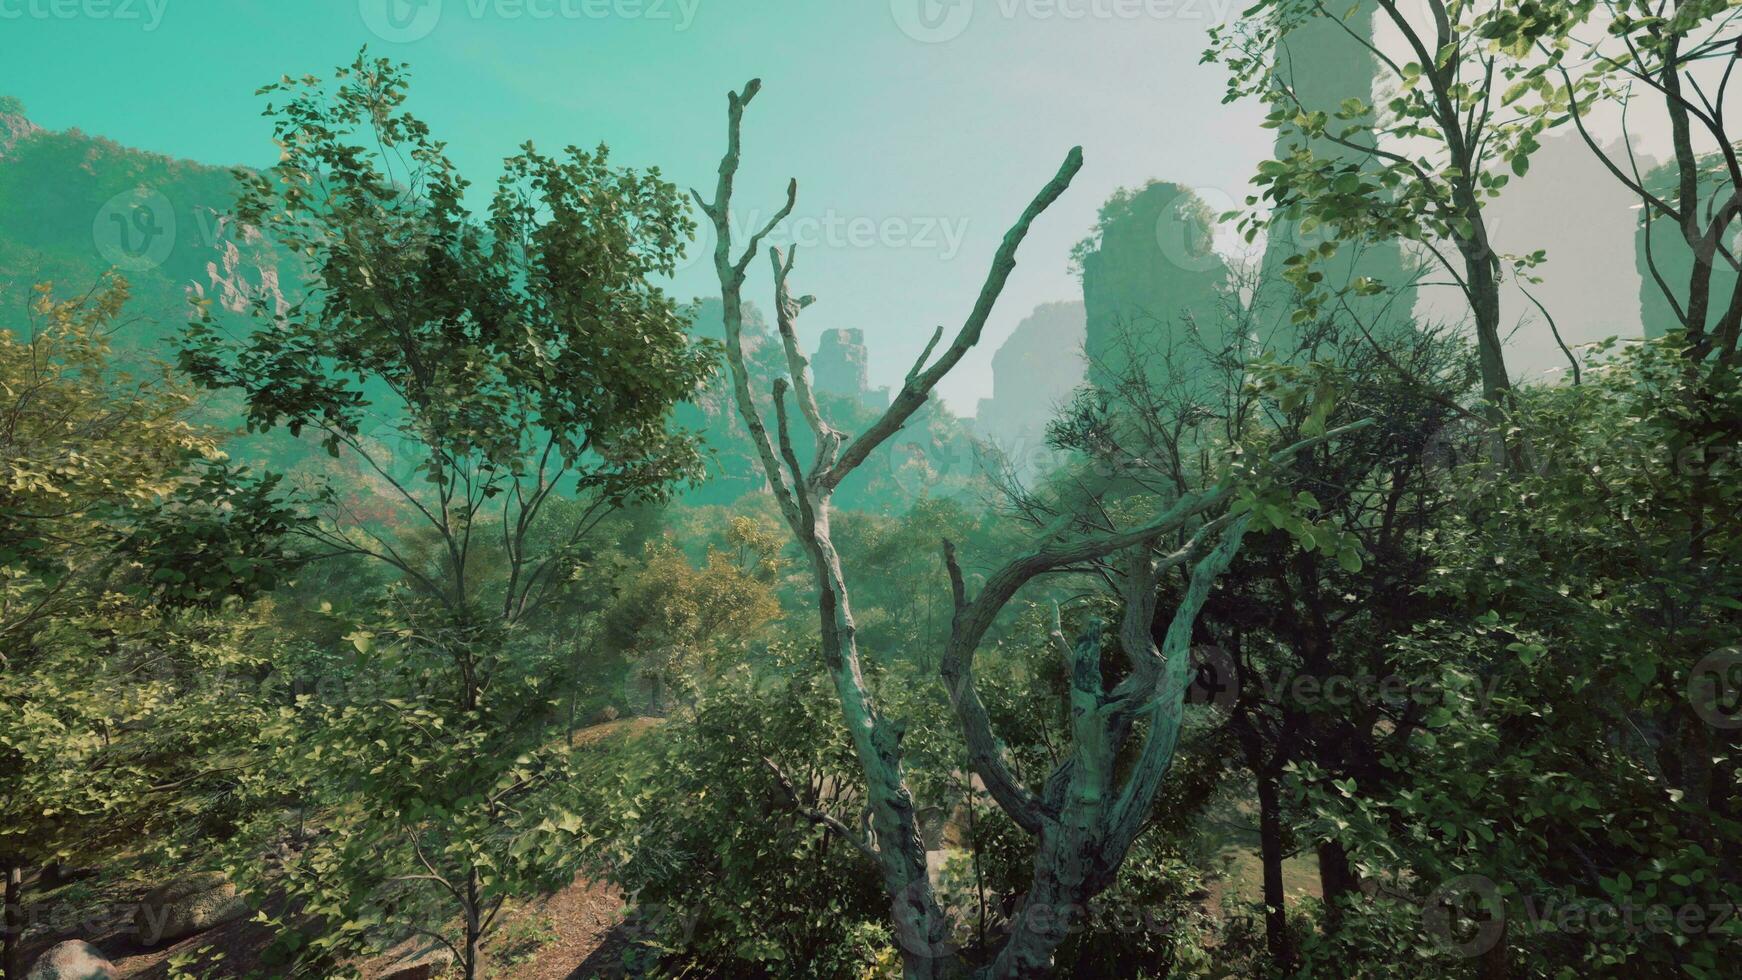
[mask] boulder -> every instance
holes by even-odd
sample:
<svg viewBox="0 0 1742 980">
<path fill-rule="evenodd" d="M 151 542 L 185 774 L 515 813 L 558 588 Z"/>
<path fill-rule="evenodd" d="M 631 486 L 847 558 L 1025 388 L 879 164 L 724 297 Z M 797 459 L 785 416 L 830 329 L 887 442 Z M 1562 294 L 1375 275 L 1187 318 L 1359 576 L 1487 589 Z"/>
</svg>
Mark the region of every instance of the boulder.
<svg viewBox="0 0 1742 980">
<path fill-rule="evenodd" d="M 40 956 L 26 975 L 25 980 L 115 980 L 120 974 L 98 949 L 83 941 L 71 940 L 53 946 Z"/>
<path fill-rule="evenodd" d="M 945 832 L 950 813 L 942 806 L 924 806 L 917 809 L 915 815 L 917 826 L 922 843 L 927 851 L 941 850 L 945 845 Z"/>
<path fill-rule="evenodd" d="M 246 915 L 247 906 L 232 884 L 221 873 L 203 873 L 185 877 L 149 892 L 141 901 L 133 919 L 137 937 L 144 945 L 151 946 L 182 939 Z"/>
</svg>

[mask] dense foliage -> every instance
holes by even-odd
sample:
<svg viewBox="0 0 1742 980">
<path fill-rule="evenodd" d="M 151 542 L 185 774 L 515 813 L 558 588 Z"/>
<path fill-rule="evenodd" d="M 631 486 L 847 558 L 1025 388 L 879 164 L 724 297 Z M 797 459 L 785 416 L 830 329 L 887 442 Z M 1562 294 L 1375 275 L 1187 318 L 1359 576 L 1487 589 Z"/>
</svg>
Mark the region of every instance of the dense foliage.
<svg viewBox="0 0 1742 980">
<path fill-rule="evenodd" d="M 171 975 L 361 976 L 450 964 L 467 977 L 512 975 L 553 938 L 537 903 L 583 891 L 624 910 L 587 968 L 647 977 L 1732 976 L 1742 878 L 1742 391 L 1731 223 L 1742 218 L 1742 168 L 1694 69 L 1734 45 L 1731 6 L 1683 3 L 1669 17 L 1602 3 L 1361 5 L 1390 36 L 1315 2 L 1264 0 L 1213 41 L 1234 97 L 1263 99 L 1281 139 L 1242 221 L 1299 248 L 1216 283 L 1224 312 L 1132 325 L 1125 364 L 1099 366 L 1047 430 L 1056 465 L 1022 476 L 986 462 L 933 390 L 977 342 L 1023 237 L 1084 163 L 1074 150 L 1006 237 L 960 334 L 935 338 L 886 407 L 815 392 L 797 336 L 793 253 L 772 250 L 772 331 L 742 297 L 761 241 L 718 241 L 722 298 L 684 308 L 662 288 L 698 228 L 686 198 L 656 170 L 616 166 L 607 150 L 519 148 L 481 200 L 408 102 L 406 67 L 362 55 L 329 78 L 284 79 L 263 89 L 279 163 L 238 177 L 234 228 L 281 260 L 297 288 L 194 295 L 174 366 L 115 345 L 130 290 L 111 276 L 80 297 L 48 283 L 0 334 L 0 842 L 5 980 L 58 938 L 117 939 L 58 927 L 57 909 L 139 902 L 195 871 L 237 893 L 223 932 L 176 950 Z M 1530 163 L 1541 134 L 1640 95 L 1664 101 L 1679 135 L 1660 170 L 1616 176 L 1688 253 L 1652 270 L 1668 316 L 1632 337 L 1573 349 L 1558 383 L 1514 384 L 1503 360 L 1497 293 L 1543 261 L 1490 250 L 1487 207 Z M 1274 66 L 1280 51 L 1331 30 L 1350 34 L 1388 81 L 1367 98 L 1321 107 Z M 1420 270 L 1375 277 L 1356 253 L 1400 244 L 1457 281 L 1468 324 L 1423 324 L 1409 313 Z M 726 232 L 750 85 L 731 95 L 728 151 L 702 215 Z M 1120 192 L 1076 255 L 1098 254 L 1144 192 Z M 1216 218 L 1183 193 L 1179 204 L 1207 255 Z M 264 435 L 290 474 L 249 470 Z"/>
</svg>

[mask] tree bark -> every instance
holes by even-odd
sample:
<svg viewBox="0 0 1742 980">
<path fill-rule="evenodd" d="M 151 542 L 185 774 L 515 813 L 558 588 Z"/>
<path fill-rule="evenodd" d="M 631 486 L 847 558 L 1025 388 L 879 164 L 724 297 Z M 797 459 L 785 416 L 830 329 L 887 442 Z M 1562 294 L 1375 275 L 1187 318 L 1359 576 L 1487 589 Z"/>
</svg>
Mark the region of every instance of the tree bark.
<svg viewBox="0 0 1742 980">
<path fill-rule="evenodd" d="M 1088 896 L 1086 884 L 1096 861 L 1094 836 L 1084 828 L 1049 828 L 1043 834 L 1040 847 L 1045 873 L 1038 872 L 1033 886 L 1017 907 L 1009 937 L 985 975 L 1000 980 L 1030 980 L 1051 976 L 1055 950 L 1068 935 L 1076 918 L 1084 913 Z"/>
<path fill-rule="evenodd" d="M 1042 978 L 1051 972 L 1054 952 L 1069 932 L 1073 918 L 1081 915 L 1087 903 L 1111 877 L 1107 872 L 1110 821 L 1115 795 L 1113 780 L 1113 741 L 1107 727 L 1107 704 L 1101 670 L 1101 646 L 1096 623 L 1070 652 L 1071 684 L 1070 696 L 1073 734 L 1070 769 L 1056 819 L 1046 820 L 1040 833 L 1031 888 L 1019 906 L 1008 939 L 988 972 L 993 978 Z"/>
<path fill-rule="evenodd" d="M 466 928 L 463 969 L 465 980 L 477 980 L 479 965 L 479 952 L 478 948 L 481 932 L 479 902 L 479 879 L 476 865 L 468 870 L 466 894 L 465 923 Z"/>
<path fill-rule="evenodd" d="M 0 974 L 7 980 L 23 980 L 25 973 L 22 957 L 23 934 L 25 926 L 23 902 L 24 885 L 23 880 L 23 866 L 8 862 L 4 864 L 6 876 L 4 894 L 4 905 L 0 909 Z"/>
<path fill-rule="evenodd" d="M 806 507 L 807 550 L 811 551 L 817 579 L 822 650 L 866 784 L 879 871 L 891 903 L 891 917 L 906 976 L 912 980 L 939 976 L 944 964 L 953 961 L 947 918 L 933 897 L 913 798 L 906 784 L 900 744 L 904 732 L 900 723 L 880 715 L 870 696 L 862 672 L 853 619 L 839 559 L 833 547 L 826 513 L 819 516 Z"/>
<path fill-rule="evenodd" d="M 1256 775 L 1260 822 L 1260 842 L 1263 871 L 1263 897 L 1265 912 L 1267 949 L 1278 968 L 1285 972 L 1293 968 L 1295 957 L 1287 926 L 1286 896 L 1283 878 L 1284 847 L 1278 776 L 1272 771 L 1263 768 Z"/>
<path fill-rule="evenodd" d="M 1480 980 L 1509 980 L 1508 927 L 1506 920 L 1502 918 L 1500 935 L 1494 945 L 1489 949 L 1483 952 L 1479 960 L 1478 973 Z"/>
<path fill-rule="evenodd" d="M 1332 936 L 1341 930 L 1343 922 L 1343 905 L 1359 888 L 1359 879 L 1349 860 L 1347 852 L 1340 842 L 1333 840 L 1319 842 L 1317 848 L 1321 888 L 1323 899 L 1325 932 Z"/>
<path fill-rule="evenodd" d="M 1506 414 L 1511 398 L 1511 383 L 1505 363 L 1500 329 L 1501 311 L 1497 258 L 1487 243 L 1487 232 L 1480 208 L 1469 191 L 1470 203 L 1464 209 L 1476 231 L 1470 238 L 1459 238 L 1458 247 L 1464 261 L 1468 298 L 1471 307 L 1477 344 L 1478 364 L 1483 389 L 1484 415 L 1489 424 L 1490 461 L 1502 473 L 1514 472 L 1519 465 L 1505 437 Z M 1460 204 L 1465 195 L 1459 194 Z"/>
</svg>

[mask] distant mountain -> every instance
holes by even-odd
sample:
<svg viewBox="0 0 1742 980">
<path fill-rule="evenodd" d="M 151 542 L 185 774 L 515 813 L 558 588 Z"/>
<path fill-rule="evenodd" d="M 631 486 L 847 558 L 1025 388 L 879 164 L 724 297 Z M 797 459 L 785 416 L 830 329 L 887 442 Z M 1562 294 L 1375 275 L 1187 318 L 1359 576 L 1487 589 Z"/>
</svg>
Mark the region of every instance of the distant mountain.
<svg viewBox="0 0 1742 980">
<path fill-rule="evenodd" d="M 31 122 L 19 100 L 0 96 L 0 327 L 14 328 L 24 321 L 35 283 L 51 282 L 60 297 L 83 295 L 113 271 L 128 280 L 131 298 L 114 339 L 119 358 L 174 360 L 175 340 L 187 321 L 189 293 L 213 298 L 217 316 L 245 327 L 241 313 L 250 297 L 264 293 L 284 305 L 277 258 L 256 235 L 247 234 L 227 217 L 237 194 L 233 171 L 133 149 L 77 130 L 47 131 Z M 240 437 L 230 442 L 230 454 L 257 466 L 288 470 L 312 456 L 310 446 L 281 434 Z M 201 403 L 204 421 L 223 428 L 239 428 L 240 410 L 234 397 L 212 395 Z M 295 275 L 283 277 L 294 287 Z"/>
<path fill-rule="evenodd" d="M 220 317 L 231 316 L 245 330 L 242 314 L 252 299 L 263 296 L 282 308 L 296 299 L 299 275 L 255 235 L 226 217 L 236 197 L 233 171 L 128 148 L 76 130 L 50 132 L 32 124 L 19 100 L 0 98 L 0 326 L 21 323 L 35 283 L 51 280 L 63 296 L 87 291 L 112 269 L 128 279 L 133 299 L 116 344 L 125 353 L 172 360 L 191 294 L 211 299 Z M 840 506 L 881 510 L 904 509 L 918 493 L 955 494 L 978 485 L 977 446 L 965 424 L 933 402 L 921 410 L 881 457 L 854 474 L 838 491 Z M 681 406 L 673 423 L 702 433 L 710 458 L 708 483 L 686 495 L 695 503 L 725 503 L 765 487 L 759 463 L 733 403 L 723 367 L 719 375 L 692 405 Z M 863 372 L 867 357 L 860 331 L 841 330 L 826 335 L 816 363 L 825 413 L 849 433 L 864 429 L 887 402 L 887 391 L 870 388 Z M 241 439 L 232 444 L 233 455 L 278 469 L 320 468 L 331 472 L 335 464 L 312 446 L 277 435 Z M 760 314 L 749 308 L 744 342 L 764 408 L 771 379 L 785 373 L 784 356 Z M 700 337 L 723 338 L 720 300 L 702 299 L 694 307 L 694 332 Z M 204 412 L 211 423 L 234 428 L 240 416 L 233 399 L 211 397 Z M 798 433 L 805 459 L 810 457 L 808 431 Z"/>
<path fill-rule="evenodd" d="M 0 119 L 0 250 L 0 309 L 18 311 L 37 281 L 53 281 L 62 293 L 82 292 L 112 269 L 126 277 L 132 289 L 131 320 L 119 339 L 122 345 L 168 355 L 168 341 L 186 320 L 186 302 L 190 287 L 235 304 L 248 290 L 277 287 L 272 259 L 223 217 L 236 197 L 232 171 L 129 148 L 76 130 L 46 131 L 31 123 L 17 99 L 0 100 Z"/>
<path fill-rule="evenodd" d="M 887 387 L 871 388 L 868 378 L 869 353 L 861 329 L 835 329 L 824 331 L 811 363 L 818 390 L 856 399 L 875 409 L 885 409 L 890 401 L 890 393 Z"/>
<path fill-rule="evenodd" d="M 1103 205 L 1094 235 L 1078 247 L 1077 256 L 1081 266 L 1086 318 L 1085 345 L 1090 381 L 1110 389 L 1136 362 L 1157 388 L 1165 388 L 1194 373 L 1202 363 L 1201 342 L 1192 336 L 1194 328 L 1209 331 L 1213 343 L 1227 312 L 1229 269 L 1212 244 L 1213 213 L 1188 187 L 1153 180 L 1141 189 L 1118 191 Z"/>
<path fill-rule="evenodd" d="M 1353 99 L 1365 104 L 1390 98 L 1377 77 L 1381 66 L 1371 52 L 1379 9 L 1378 0 L 1355 0 L 1335 18 L 1312 18 L 1294 28 L 1274 53 L 1276 69 L 1287 77 L 1303 106 L 1330 111 Z M 1343 290 L 1362 277 L 1387 285 L 1386 291 L 1372 296 L 1343 296 L 1350 312 L 1376 336 L 1409 327 L 1417 298 L 1415 289 L 1405 284 L 1412 282 L 1419 258 L 1411 258 L 1400 240 L 1383 244 L 1345 245 L 1337 254 L 1314 265 L 1328 289 Z M 1334 232 L 1329 222 L 1304 232 L 1300 221 L 1282 220 L 1268 227 L 1253 321 L 1260 340 L 1283 352 L 1292 352 L 1303 338 L 1291 318 L 1296 305 L 1295 287 L 1283 277 L 1288 259 L 1320 245 Z M 1276 127 L 1275 156 L 1282 160 L 1301 150 L 1309 150 L 1318 159 L 1376 169 L 1382 162 L 1367 150 L 1349 147 L 1322 135 L 1311 136 L 1291 123 Z M 1331 316 L 1344 319 L 1349 314 L 1336 309 Z M 1361 144 L 1365 138 L 1356 133 L 1353 142 Z"/>
</svg>

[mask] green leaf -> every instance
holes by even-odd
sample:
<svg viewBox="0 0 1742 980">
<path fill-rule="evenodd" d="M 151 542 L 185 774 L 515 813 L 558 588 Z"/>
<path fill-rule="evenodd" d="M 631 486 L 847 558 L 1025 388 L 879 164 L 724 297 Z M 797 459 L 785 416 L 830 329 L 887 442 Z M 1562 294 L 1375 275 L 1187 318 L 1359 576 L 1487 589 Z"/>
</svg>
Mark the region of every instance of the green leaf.
<svg viewBox="0 0 1742 980">
<path fill-rule="evenodd" d="M 1361 571 L 1364 563 L 1358 548 L 1345 546 L 1337 552 L 1337 562 L 1344 571 L 1354 573 Z"/>
</svg>

